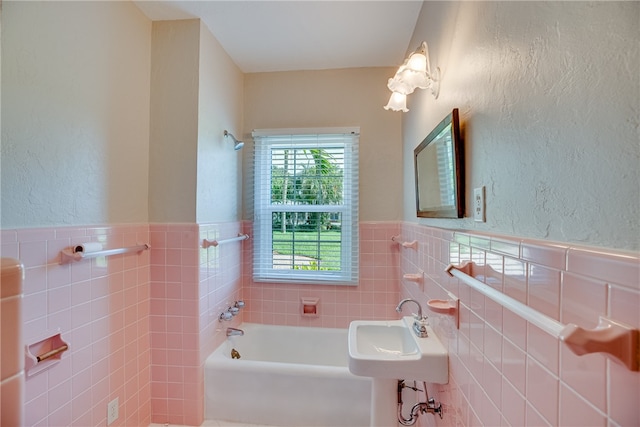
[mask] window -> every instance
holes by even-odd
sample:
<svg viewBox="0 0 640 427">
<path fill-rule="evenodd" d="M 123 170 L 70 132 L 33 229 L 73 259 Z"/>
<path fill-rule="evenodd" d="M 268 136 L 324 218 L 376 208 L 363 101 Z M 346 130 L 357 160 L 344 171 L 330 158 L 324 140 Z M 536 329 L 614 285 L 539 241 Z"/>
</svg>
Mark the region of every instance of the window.
<svg viewBox="0 0 640 427">
<path fill-rule="evenodd" d="M 254 280 L 270 282 L 325 283 L 356 285 L 358 278 L 358 150 L 359 128 L 340 128 L 322 130 L 254 131 L 255 157 Z"/>
</svg>

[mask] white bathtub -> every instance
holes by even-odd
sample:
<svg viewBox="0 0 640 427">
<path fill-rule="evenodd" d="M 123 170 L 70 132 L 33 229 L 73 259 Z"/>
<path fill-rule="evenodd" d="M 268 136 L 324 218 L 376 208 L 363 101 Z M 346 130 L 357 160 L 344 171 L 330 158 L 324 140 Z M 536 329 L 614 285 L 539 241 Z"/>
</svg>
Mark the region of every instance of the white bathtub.
<svg viewBox="0 0 640 427">
<path fill-rule="evenodd" d="M 245 323 L 239 327 L 245 331 L 245 336 L 231 337 L 209 356 L 205 363 L 205 418 L 248 423 L 283 426 L 328 426 L 362 427 L 370 425 L 371 399 L 371 378 L 353 376 L 348 370 L 347 329 L 314 328 L 266 325 Z M 240 354 L 241 359 L 231 359 L 231 351 L 234 347 Z"/>
</svg>

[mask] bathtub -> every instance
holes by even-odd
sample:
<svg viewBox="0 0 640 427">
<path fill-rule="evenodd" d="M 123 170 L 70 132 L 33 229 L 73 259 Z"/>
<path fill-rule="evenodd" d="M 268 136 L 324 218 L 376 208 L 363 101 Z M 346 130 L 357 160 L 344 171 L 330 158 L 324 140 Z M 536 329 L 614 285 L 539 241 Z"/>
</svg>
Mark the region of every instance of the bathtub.
<svg viewBox="0 0 640 427">
<path fill-rule="evenodd" d="M 362 427 L 370 425 L 371 402 L 371 379 L 352 375 L 348 370 L 347 329 L 340 329 L 279 326 L 245 323 L 239 327 L 245 331 L 245 336 L 230 337 L 209 356 L 205 363 L 205 418 L 247 423 L 281 426 L 331 426 Z M 240 359 L 231 359 L 232 348 L 239 352 Z"/>
</svg>

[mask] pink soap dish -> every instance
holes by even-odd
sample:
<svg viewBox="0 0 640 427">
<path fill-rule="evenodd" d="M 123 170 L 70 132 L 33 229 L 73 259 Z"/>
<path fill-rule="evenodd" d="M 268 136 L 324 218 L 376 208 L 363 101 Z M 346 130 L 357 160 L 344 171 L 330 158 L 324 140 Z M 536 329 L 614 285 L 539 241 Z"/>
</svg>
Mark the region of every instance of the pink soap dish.
<svg viewBox="0 0 640 427">
<path fill-rule="evenodd" d="M 454 316 L 454 322 L 458 330 L 460 326 L 460 301 L 458 297 L 448 291 L 449 300 L 434 299 L 428 300 L 427 305 L 428 309 L 436 313 L 450 315 Z"/>
<path fill-rule="evenodd" d="M 456 309 L 455 305 L 451 305 L 452 301 L 436 299 L 432 299 L 427 302 L 428 308 L 432 311 L 443 314 L 451 314 Z"/>
</svg>

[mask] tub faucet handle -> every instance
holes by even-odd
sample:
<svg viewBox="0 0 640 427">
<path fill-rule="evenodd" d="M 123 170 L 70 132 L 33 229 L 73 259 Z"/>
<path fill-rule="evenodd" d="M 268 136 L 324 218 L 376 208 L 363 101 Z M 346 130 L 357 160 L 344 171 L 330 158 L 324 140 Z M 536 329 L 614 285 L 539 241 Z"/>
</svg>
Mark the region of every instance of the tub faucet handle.
<svg viewBox="0 0 640 427">
<path fill-rule="evenodd" d="M 219 321 L 228 321 L 232 319 L 233 318 L 233 314 L 231 312 L 227 311 L 222 313 L 219 315 Z"/>
<path fill-rule="evenodd" d="M 239 313 L 240 309 L 244 307 L 245 305 L 244 301 L 240 300 L 234 302 L 233 306 L 230 306 L 227 310 L 228 313 L 231 313 L 232 316 L 236 316 Z"/>
</svg>

